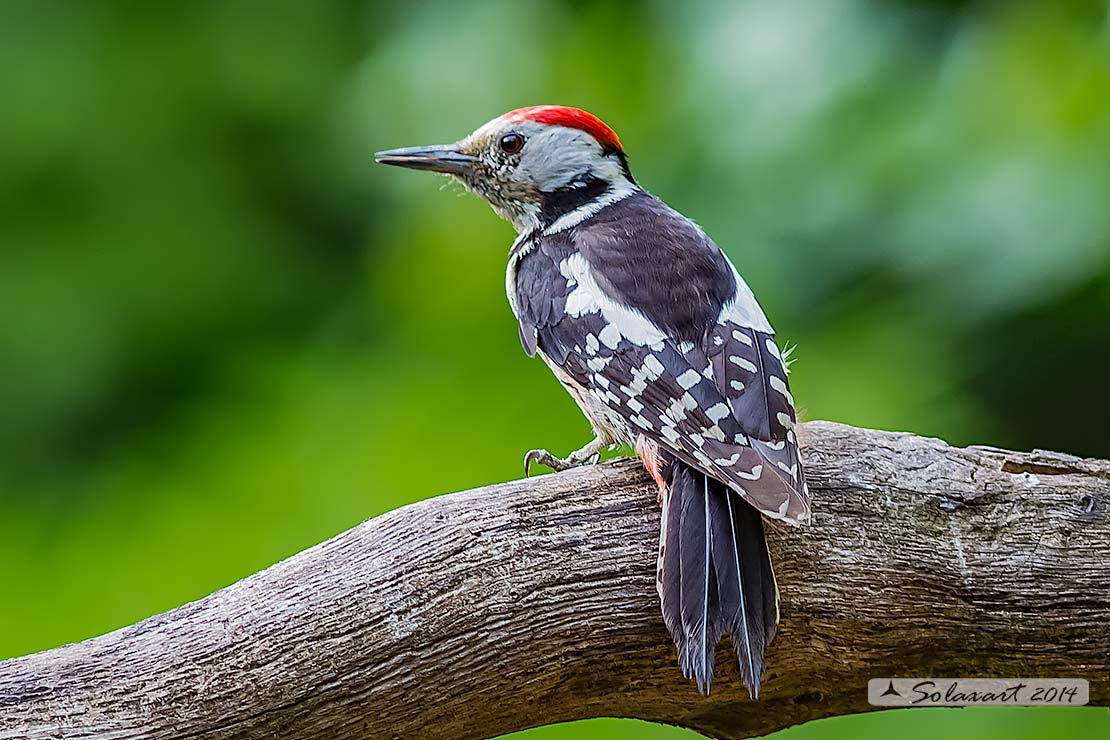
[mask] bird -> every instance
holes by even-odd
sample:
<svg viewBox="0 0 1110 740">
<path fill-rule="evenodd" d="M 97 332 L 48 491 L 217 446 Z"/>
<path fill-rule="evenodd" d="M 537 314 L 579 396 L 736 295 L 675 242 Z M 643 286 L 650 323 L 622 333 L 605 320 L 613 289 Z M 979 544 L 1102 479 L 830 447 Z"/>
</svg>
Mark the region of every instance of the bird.
<svg viewBox="0 0 1110 740">
<path fill-rule="evenodd" d="M 799 455 L 797 418 L 788 382 L 789 358 L 779 350 L 771 324 L 733 263 L 701 227 L 640 186 L 630 170 L 629 159 L 616 132 L 595 115 L 571 106 L 541 105 L 516 109 L 494 118 L 454 144 L 402 148 L 376 152 L 378 163 L 448 175 L 484 200 L 517 231 L 506 266 L 506 291 L 525 353 L 542 358 L 591 423 L 594 439 L 561 459 L 545 449 L 529 450 L 523 465 L 542 464 L 557 471 L 597 462 L 603 449 L 633 448 L 657 484 L 661 518 L 656 584 L 664 624 L 673 638 L 679 667 L 702 695 L 710 694 L 717 644 L 728 634 L 750 699 L 757 699 L 765 673 L 765 653 L 779 624 L 779 594 L 765 535 L 764 518 L 797 526 L 810 520 L 810 497 Z"/>
</svg>

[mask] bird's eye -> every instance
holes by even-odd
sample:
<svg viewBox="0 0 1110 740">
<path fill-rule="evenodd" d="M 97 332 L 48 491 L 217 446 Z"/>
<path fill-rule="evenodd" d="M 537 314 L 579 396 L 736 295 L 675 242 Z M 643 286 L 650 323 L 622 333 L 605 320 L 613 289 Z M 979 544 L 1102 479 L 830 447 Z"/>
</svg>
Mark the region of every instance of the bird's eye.
<svg viewBox="0 0 1110 740">
<path fill-rule="evenodd" d="M 524 137 L 518 133 L 513 132 L 503 135 L 498 144 L 503 152 L 510 154 L 514 154 L 520 151 L 524 144 Z"/>
</svg>

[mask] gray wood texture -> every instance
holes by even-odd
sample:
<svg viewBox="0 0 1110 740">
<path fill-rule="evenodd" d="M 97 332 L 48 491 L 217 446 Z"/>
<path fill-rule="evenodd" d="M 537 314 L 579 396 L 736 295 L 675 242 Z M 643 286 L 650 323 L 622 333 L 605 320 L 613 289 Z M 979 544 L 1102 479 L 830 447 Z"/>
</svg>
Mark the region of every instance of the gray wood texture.
<svg viewBox="0 0 1110 740">
<path fill-rule="evenodd" d="M 372 738 L 484 738 L 539 725 L 591 717 L 634 717 L 692 728 L 715 738 L 746 738 L 822 717 L 867 711 L 866 681 L 879 676 L 1088 677 L 1092 704 L 1110 705 L 1110 463 L 1047 452 L 1019 453 L 983 447 L 953 448 L 935 439 L 815 422 L 804 425 L 802 441 L 814 502 L 814 523 L 805 529 L 771 528 L 768 535 L 782 590 L 782 625 L 768 653 L 769 672 L 759 702 L 748 701 L 729 649 L 719 651 L 712 697 L 702 698 L 680 674 L 658 608 L 654 579 L 659 517 L 655 488 L 635 461 L 619 461 L 432 498 L 385 514 L 202 599 L 100 637 L 0 663 L 0 738 L 273 738 L 302 740 Z"/>
</svg>

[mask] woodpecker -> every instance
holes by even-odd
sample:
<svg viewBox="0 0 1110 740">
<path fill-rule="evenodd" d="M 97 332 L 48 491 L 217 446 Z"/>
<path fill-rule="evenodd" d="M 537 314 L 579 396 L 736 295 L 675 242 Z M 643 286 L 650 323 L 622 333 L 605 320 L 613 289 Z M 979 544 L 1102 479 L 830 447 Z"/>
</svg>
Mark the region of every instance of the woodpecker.
<svg viewBox="0 0 1110 740">
<path fill-rule="evenodd" d="M 450 175 L 482 198 L 519 233 L 507 256 L 506 289 L 526 354 L 539 355 L 578 404 L 592 426 L 595 439 L 562 459 L 540 448 L 525 455 L 525 472 L 535 462 L 559 470 L 598 461 L 601 450 L 623 445 L 634 448 L 658 486 L 662 513 L 656 583 L 664 622 L 673 638 L 681 670 L 704 695 L 710 692 L 717 642 L 729 634 L 749 696 L 757 699 L 765 666 L 764 655 L 779 623 L 778 593 L 761 517 L 796 525 L 809 522 L 809 495 L 799 457 L 795 410 L 788 382 L 788 366 L 764 312 L 730 260 L 699 226 L 638 186 L 617 133 L 594 115 L 574 107 L 544 105 L 517 109 L 495 118 L 455 144 L 388 150 L 374 155 L 379 163 Z"/>
</svg>

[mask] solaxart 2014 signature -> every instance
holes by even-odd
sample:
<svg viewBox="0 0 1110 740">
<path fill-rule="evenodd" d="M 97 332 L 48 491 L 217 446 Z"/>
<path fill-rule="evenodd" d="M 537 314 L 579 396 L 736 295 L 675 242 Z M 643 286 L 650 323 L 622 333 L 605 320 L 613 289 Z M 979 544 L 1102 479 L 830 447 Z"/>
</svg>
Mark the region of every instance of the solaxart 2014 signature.
<svg viewBox="0 0 1110 740">
<path fill-rule="evenodd" d="M 1034 706 L 1043 705 L 1066 706 L 1080 706 L 1088 703 L 1089 689 L 1088 680 L 1072 678 L 1045 679 L 1041 678 L 974 679 L 968 678 L 877 678 L 868 682 L 868 698 L 871 705 L 904 707 L 921 706 Z"/>
</svg>

